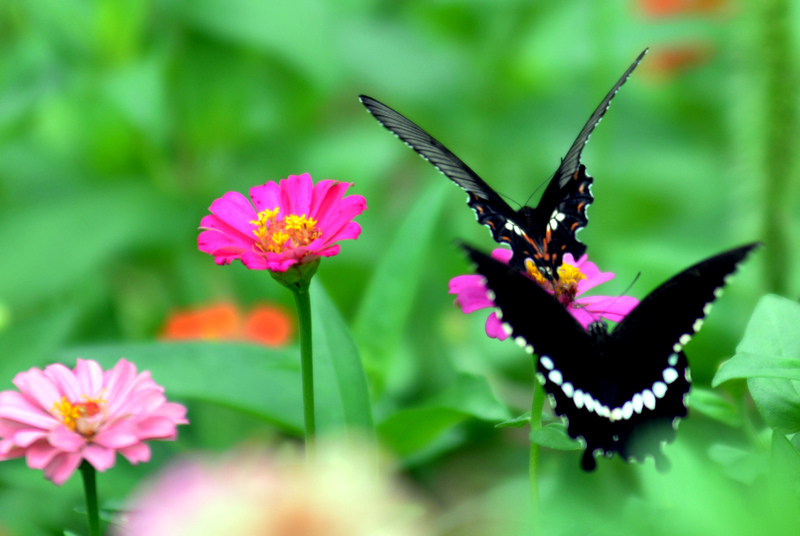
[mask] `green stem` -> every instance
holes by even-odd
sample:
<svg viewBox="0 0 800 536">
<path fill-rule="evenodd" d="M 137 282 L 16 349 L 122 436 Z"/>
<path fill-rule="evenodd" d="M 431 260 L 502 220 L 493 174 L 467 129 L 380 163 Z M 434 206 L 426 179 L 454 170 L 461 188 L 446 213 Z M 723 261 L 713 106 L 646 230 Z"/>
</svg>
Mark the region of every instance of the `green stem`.
<svg viewBox="0 0 800 536">
<path fill-rule="evenodd" d="M 788 289 L 790 271 L 791 243 L 789 236 L 790 220 L 788 209 L 792 181 L 796 180 L 796 148 L 798 108 L 796 97 L 798 89 L 791 39 L 791 4 L 789 0 L 764 0 L 762 4 L 762 49 L 761 56 L 766 72 L 766 121 L 765 158 L 764 171 L 766 176 L 764 214 L 764 239 L 769 247 L 765 248 L 768 291 L 785 295 Z"/>
<path fill-rule="evenodd" d="M 529 471 L 532 520 L 534 529 L 533 533 L 538 534 L 541 526 L 540 513 L 539 484 L 539 471 L 540 445 L 531 441 L 530 450 L 530 467 Z M 531 432 L 542 427 L 541 418 L 545 397 L 545 390 L 534 374 L 532 403 L 531 410 L 530 426 Z"/>
<path fill-rule="evenodd" d="M 313 459 L 315 428 L 315 408 L 314 399 L 312 333 L 309 284 L 291 286 L 297 308 L 301 355 L 301 367 L 305 428 L 305 436 L 307 457 L 308 461 Z"/>
<path fill-rule="evenodd" d="M 91 464 L 84 460 L 80 465 L 80 469 L 83 479 L 87 512 L 89 531 L 89 536 L 101 536 L 96 483 L 96 470 Z"/>
</svg>

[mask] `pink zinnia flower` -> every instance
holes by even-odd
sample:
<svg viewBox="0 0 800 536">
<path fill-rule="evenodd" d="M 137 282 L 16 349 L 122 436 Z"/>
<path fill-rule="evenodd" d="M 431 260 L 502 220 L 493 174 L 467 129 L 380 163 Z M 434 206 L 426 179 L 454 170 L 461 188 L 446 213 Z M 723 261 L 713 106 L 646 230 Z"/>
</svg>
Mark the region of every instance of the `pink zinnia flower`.
<svg viewBox="0 0 800 536">
<path fill-rule="evenodd" d="M 201 220 L 201 233 L 198 238 L 198 246 L 201 251 L 213 255 L 217 264 L 227 264 L 238 258 L 247 268 L 283 272 L 293 265 L 309 263 L 321 257 L 329 257 L 338 254 L 340 247 L 336 241 L 357 238 L 361 230 L 360 226 L 351 220 L 366 209 L 366 200 L 360 195 L 343 196 L 350 184 L 326 179 L 314 185 L 309 174 L 288 177 L 279 184 L 272 182 L 251 188 L 249 192 L 250 200 L 238 192 L 229 192 L 213 202 L 210 208 L 211 214 Z"/>
<path fill-rule="evenodd" d="M 571 254 L 567 253 L 559 270 L 559 281 L 555 285 L 543 278 L 532 264 L 528 265 L 528 276 L 550 293 L 555 295 L 568 311 L 584 328 L 601 317 L 618 323 L 639 303 L 637 299 L 626 296 L 616 297 L 600 296 L 578 297 L 589 289 L 614 278 L 614 274 L 609 272 L 603 273 L 599 271 L 595 264 L 588 261 L 587 254 L 575 261 Z M 485 308 L 495 308 L 495 303 L 487 297 L 487 289 L 480 275 L 463 275 L 452 278 L 449 284 L 449 294 L 456 294 L 455 304 L 466 314 Z M 503 329 L 496 313 L 492 312 L 486 321 L 486 333 L 489 337 L 505 340 L 508 336 Z M 513 254 L 510 250 L 499 248 L 492 251 L 492 257 L 507 264 Z"/>
<path fill-rule="evenodd" d="M 0 391 L 0 461 L 25 456 L 29 467 L 43 470 L 46 478 L 59 486 L 68 479 L 84 459 L 101 472 L 113 466 L 117 451 L 133 464 L 150 460 L 150 448 L 144 441 L 155 439 L 172 440 L 176 438 L 176 425 L 189 423 L 185 417 L 186 409 L 182 405 L 167 402 L 162 388 L 152 380 L 148 371 L 137 374 L 136 366 L 122 358 L 111 370 L 104 372 L 96 361 L 78 359 L 74 371 L 61 364 L 53 364 L 42 370 L 35 368 L 17 374 L 13 381 L 19 391 Z"/>
</svg>

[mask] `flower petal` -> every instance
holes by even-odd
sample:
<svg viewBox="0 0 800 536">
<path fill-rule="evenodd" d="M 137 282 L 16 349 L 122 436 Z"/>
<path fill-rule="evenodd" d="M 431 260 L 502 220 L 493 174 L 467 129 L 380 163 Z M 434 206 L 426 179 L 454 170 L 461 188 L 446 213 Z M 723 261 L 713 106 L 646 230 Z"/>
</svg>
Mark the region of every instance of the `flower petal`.
<svg viewBox="0 0 800 536">
<path fill-rule="evenodd" d="M 487 289 L 484 284 L 482 276 L 468 275 L 462 275 L 451 279 L 449 286 L 450 287 L 449 294 L 456 294 L 455 304 L 460 307 L 465 314 L 489 307 L 494 307 L 494 303 L 487 295 Z"/>
<path fill-rule="evenodd" d="M 70 430 L 64 425 L 60 425 L 53 429 L 48 436 L 48 441 L 53 447 L 65 452 L 77 452 L 86 442 L 85 438 L 81 435 L 75 432 Z"/>
<path fill-rule="evenodd" d="M 60 486 L 71 476 L 78 467 L 83 457 L 77 453 L 60 453 L 44 470 L 45 478 Z"/>
<path fill-rule="evenodd" d="M 143 462 L 149 462 L 151 455 L 151 450 L 147 444 L 141 442 L 131 446 L 119 449 L 119 453 L 125 457 L 133 465 Z"/>
<path fill-rule="evenodd" d="M 281 206 L 280 193 L 280 186 L 276 183 L 271 181 L 261 185 L 253 187 L 249 190 L 250 198 L 257 213 L 267 210 L 273 211 L 277 208 L 284 210 Z M 284 216 L 286 215 L 279 212 L 279 216 Z"/>
<path fill-rule="evenodd" d="M 93 444 L 89 444 L 82 451 L 83 458 L 87 460 L 97 471 L 103 472 L 114 466 L 116 453 L 115 450 L 101 447 Z"/>
<path fill-rule="evenodd" d="M 485 329 L 487 336 L 491 338 L 495 338 L 501 341 L 505 340 L 509 336 L 502 327 L 502 323 L 497 316 L 496 312 L 492 312 L 488 317 L 485 325 Z"/>
<path fill-rule="evenodd" d="M 576 299 L 575 303 L 596 317 L 602 317 L 614 322 L 621 322 L 639 303 L 638 299 L 628 296 L 611 297 L 605 296 L 592 296 L 590 297 L 583 297 Z"/>
</svg>

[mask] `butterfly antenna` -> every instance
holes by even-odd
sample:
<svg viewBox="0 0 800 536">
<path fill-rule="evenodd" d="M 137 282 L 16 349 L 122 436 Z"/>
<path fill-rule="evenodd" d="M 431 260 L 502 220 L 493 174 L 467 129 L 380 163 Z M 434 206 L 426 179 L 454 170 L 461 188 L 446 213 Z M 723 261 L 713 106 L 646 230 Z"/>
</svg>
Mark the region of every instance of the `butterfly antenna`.
<svg viewBox="0 0 800 536">
<path fill-rule="evenodd" d="M 521 207 L 525 205 L 522 205 L 520 204 L 515 200 L 509 196 L 505 194 L 501 193 L 498 192 L 500 196 L 504 198 L 511 203 L 519 206 L 519 208 L 523 208 Z"/>
<path fill-rule="evenodd" d="M 640 271 L 634 278 L 625 290 L 624 290 L 614 299 L 607 311 L 586 311 L 590 314 L 599 316 L 599 315 L 610 312 L 608 310 L 613 310 L 615 305 L 621 298 L 625 296 L 627 292 L 631 289 L 638 280 L 641 275 Z"/>
<path fill-rule="evenodd" d="M 529 196 L 526 200 L 525 205 L 527 205 L 530 201 L 533 196 L 545 185 L 550 183 L 555 175 L 555 173 L 553 173 L 550 177 L 541 183 L 540 184 Z"/>
</svg>

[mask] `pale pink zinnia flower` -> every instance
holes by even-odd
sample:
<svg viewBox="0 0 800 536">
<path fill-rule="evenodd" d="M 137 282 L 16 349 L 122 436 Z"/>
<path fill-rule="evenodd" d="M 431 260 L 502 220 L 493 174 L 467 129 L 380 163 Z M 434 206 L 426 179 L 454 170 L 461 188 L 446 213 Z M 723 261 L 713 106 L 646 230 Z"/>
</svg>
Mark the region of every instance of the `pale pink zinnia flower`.
<svg viewBox="0 0 800 536">
<path fill-rule="evenodd" d="M 619 322 L 639 304 L 638 300 L 628 296 L 613 297 L 603 296 L 593 296 L 577 297 L 590 289 L 614 278 L 614 274 L 609 272 L 600 272 L 594 263 L 587 261 L 587 254 L 575 261 L 571 254 L 567 253 L 559 270 L 559 280 L 555 285 L 541 276 L 531 263 L 528 267 L 528 276 L 550 293 L 555 295 L 568 311 L 584 328 L 601 317 L 614 322 Z M 495 304 L 487 295 L 487 289 L 480 275 L 463 275 L 452 278 L 449 284 L 449 294 L 456 294 L 455 304 L 466 314 L 485 308 L 494 308 Z M 492 312 L 488 317 L 485 328 L 489 337 L 504 340 L 508 337 L 496 313 Z M 492 253 L 492 257 L 507 264 L 513 254 L 509 249 L 497 248 Z M 530 312 L 535 315 L 535 311 Z"/>
<path fill-rule="evenodd" d="M 366 453 L 332 452 L 323 447 L 318 449 L 316 463 L 309 466 L 299 458 L 276 458 L 265 453 L 232 452 L 226 459 L 195 458 L 175 463 L 139 490 L 128 510 L 127 521 L 117 525 L 114 534 L 121 536 L 216 536 L 222 534 L 247 536 L 423 536 L 427 533 L 418 521 L 422 509 L 408 500 L 387 475 L 378 474 L 368 461 L 373 458 Z"/>
<path fill-rule="evenodd" d="M 251 188 L 249 192 L 250 200 L 238 192 L 228 192 L 211 204 L 211 214 L 201 220 L 201 233 L 198 238 L 198 246 L 201 251 L 213 255 L 217 264 L 227 264 L 238 258 L 249 269 L 284 272 L 293 265 L 309 263 L 321 257 L 329 257 L 338 254 L 340 247 L 336 241 L 357 238 L 361 230 L 360 226 L 351 220 L 366 209 L 366 200 L 360 195 L 343 196 L 350 184 L 326 179 L 314 185 L 308 173 L 290 177 L 278 183 L 272 182 Z"/>
<path fill-rule="evenodd" d="M 12 382 L 20 391 L 0 391 L 0 461 L 24 456 L 29 467 L 43 470 L 46 478 L 59 486 L 68 479 L 84 459 L 100 472 L 114 466 L 117 451 L 133 464 L 150 460 L 150 447 L 144 442 L 155 439 L 174 440 L 177 434 L 175 425 L 188 423 L 185 417 L 186 409 L 181 404 L 167 402 L 162 388 L 152 380 L 148 371 L 137 374 L 136 366 L 122 358 L 112 369 L 104 372 L 96 361 L 78 359 L 74 371 L 61 364 L 48 365 L 44 370 L 34 368 L 17 374 Z"/>
</svg>

